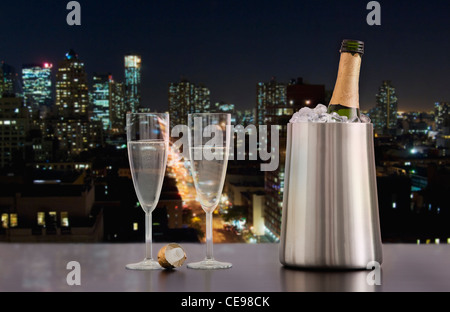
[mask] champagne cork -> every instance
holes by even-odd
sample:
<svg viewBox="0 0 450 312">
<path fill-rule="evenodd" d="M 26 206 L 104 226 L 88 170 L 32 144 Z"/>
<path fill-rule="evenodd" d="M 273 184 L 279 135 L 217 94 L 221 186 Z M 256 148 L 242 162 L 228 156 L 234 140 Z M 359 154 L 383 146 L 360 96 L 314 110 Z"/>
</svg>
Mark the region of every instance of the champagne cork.
<svg viewBox="0 0 450 312">
<path fill-rule="evenodd" d="M 169 244 L 164 246 L 159 250 L 157 258 L 160 265 L 164 268 L 168 269 L 172 269 L 183 266 L 182 265 L 186 259 L 186 254 L 182 247 L 178 244 L 174 243 Z"/>
</svg>

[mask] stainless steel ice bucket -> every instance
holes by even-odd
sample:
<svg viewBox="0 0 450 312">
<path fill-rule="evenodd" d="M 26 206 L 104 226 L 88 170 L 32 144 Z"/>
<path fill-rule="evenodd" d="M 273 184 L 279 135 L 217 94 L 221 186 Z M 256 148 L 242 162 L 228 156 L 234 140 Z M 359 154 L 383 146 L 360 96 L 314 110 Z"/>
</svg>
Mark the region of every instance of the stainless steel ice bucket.
<svg viewBox="0 0 450 312">
<path fill-rule="evenodd" d="M 286 153 L 285 176 L 280 253 L 280 262 L 287 266 L 310 268 L 347 269 L 373 269 L 366 266 L 372 261 L 382 262 L 382 246 L 380 232 L 372 124 L 364 123 L 297 123 L 288 125 Z"/>
</svg>

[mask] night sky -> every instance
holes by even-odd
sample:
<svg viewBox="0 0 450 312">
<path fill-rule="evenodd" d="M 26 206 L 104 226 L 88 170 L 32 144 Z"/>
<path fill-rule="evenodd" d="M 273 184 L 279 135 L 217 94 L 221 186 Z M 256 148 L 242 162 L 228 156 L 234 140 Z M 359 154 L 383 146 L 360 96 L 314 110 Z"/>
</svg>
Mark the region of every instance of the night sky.
<svg viewBox="0 0 450 312">
<path fill-rule="evenodd" d="M 127 0 L 93 1 L 81 0 L 81 26 L 68 26 L 66 22 L 68 0 L 21 1 L 2 1 L 0 12 L 0 59 L 13 66 L 20 72 L 22 64 L 49 61 L 56 65 L 72 47 L 84 62 L 90 78 L 94 72 L 111 72 L 117 80 L 123 80 L 123 55 L 131 51 L 142 55 L 142 96 L 144 105 L 159 110 L 167 110 L 167 83 L 179 81 L 182 76 L 195 83 L 203 83 L 210 88 L 212 102 L 223 101 L 235 104 L 238 109 L 254 108 L 256 99 L 256 84 L 260 81 L 266 82 L 275 76 L 279 82 L 287 82 L 292 78 L 303 77 L 305 82 L 325 85 L 328 90 L 333 89 L 338 67 L 340 41 L 345 38 L 363 40 L 366 46 L 361 72 L 360 93 L 362 110 L 375 106 L 375 95 L 383 80 L 391 80 L 397 91 L 400 110 L 431 110 L 435 101 L 450 101 L 450 0 L 409 1 L 403 0 L 381 1 L 381 26 L 369 26 L 366 22 L 368 1 L 351 0 L 266 1 L 262 0 L 218 1 L 179 1 Z"/>
</svg>

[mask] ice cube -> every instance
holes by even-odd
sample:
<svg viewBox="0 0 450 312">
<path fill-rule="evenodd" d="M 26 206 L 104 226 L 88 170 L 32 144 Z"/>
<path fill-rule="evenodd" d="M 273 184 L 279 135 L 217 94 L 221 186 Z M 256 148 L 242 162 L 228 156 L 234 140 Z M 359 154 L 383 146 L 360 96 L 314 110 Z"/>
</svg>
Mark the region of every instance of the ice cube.
<svg viewBox="0 0 450 312">
<path fill-rule="evenodd" d="M 361 122 L 358 116 L 355 116 L 348 121 L 351 123 L 359 123 Z"/>
<path fill-rule="evenodd" d="M 323 123 L 329 122 L 334 123 L 339 122 L 337 123 L 357 122 L 355 123 L 362 122 L 364 117 L 370 123 L 370 119 L 366 116 L 361 114 L 361 120 L 357 117 L 353 118 L 350 121 L 347 116 L 341 116 L 336 112 L 329 114 L 327 112 L 327 108 L 324 104 L 319 104 L 313 109 L 308 107 L 304 107 L 294 114 L 290 120 L 290 123 L 308 122 Z"/>
<path fill-rule="evenodd" d="M 329 122 L 342 122 L 342 115 L 341 117 L 338 113 L 334 112 L 329 116 Z"/>
<path fill-rule="evenodd" d="M 298 113 L 300 114 L 298 115 L 305 116 L 306 116 L 311 113 L 312 109 L 308 107 L 304 107 L 300 109 Z"/>
<path fill-rule="evenodd" d="M 308 120 L 312 122 L 317 122 L 317 120 L 319 117 L 319 115 L 313 111 L 309 114 L 308 115 Z"/>
<path fill-rule="evenodd" d="M 329 121 L 330 115 L 327 113 L 321 113 L 323 114 L 319 114 L 316 122 L 321 123 L 325 123 Z"/>
<path fill-rule="evenodd" d="M 319 104 L 314 108 L 314 112 L 319 115 L 327 112 L 327 110 L 328 110 L 326 106 L 322 104 Z"/>
<path fill-rule="evenodd" d="M 299 116 L 299 113 L 297 112 L 295 113 L 294 113 L 290 120 L 290 123 L 295 123 L 297 120 Z"/>
<path fill-rule="evenodd" d="M 300 117 L 299 115 L 297 122 L 308 122 L 309 120 L 308 116 L 306 115 L 301 115 Z"/>
<path fill-rule="evenodd" d="M 301 115 L 297 112 L 298 113 L 295 113 L 293 117 L 290 119 L 290 123 L 309 122 L 308 121 L 308 116 L 306 115 Z"/>
<path fill-rule="evenodd" d="M 367 115 L 361 114 L 360 117 L 361 122 L 364 123 L 371 123 L 371 120 Z"/>
</svg>

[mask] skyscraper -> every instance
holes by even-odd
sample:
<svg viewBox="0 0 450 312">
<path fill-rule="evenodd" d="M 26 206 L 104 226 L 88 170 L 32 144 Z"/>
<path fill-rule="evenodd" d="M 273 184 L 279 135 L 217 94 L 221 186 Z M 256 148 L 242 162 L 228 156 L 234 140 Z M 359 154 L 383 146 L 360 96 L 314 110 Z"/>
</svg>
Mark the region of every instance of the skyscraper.
<svg viewBox="0 0 450 312">
<path fill-rule="evenodd" d="M 58 115 L 67 119 L 77 119 L 88 120 L 89 114 L 89 101 L 87 75 L 85 71 L 84 64 L 78 57 L 74 50 L 70 50 L 59 64 L 59 65 L 56 75 L 56 94 L 55 105 Z"/>
<path fill-rule="evenodd" d="M 125 133 L 125 126 L 126 122 L 125 118 L 127 110 L 125 103 L 124 92 L 125 94 L 124 86 L 123 82 L 118 82 L 112 79 L 111 79 L 109 83 L 109 100 L 110 108 L 109 108 L 111 127 L 111 133 L 121 134 Z"/>
<path fill-rule="evenodd" d="M 216 102 L 210 109 L 211 112 L 214 113 L 229 113 L 231 116 L 231 124 L 236 126 L 237 114 L 234 104 L 226 103 L 222 101 L 220 102 Z"/>
<path fill-rule="evenodd" d="M 101 122 L 105 131 L 110 128 L 110 82 L 112 79 L 112 75 L 108 73 L 109 74 L 99 74 L 95 73 L 93 77 L 93 87 L 91 93 L 91 97 L 93 110 L 93 114 L 92 119 L 96 120 Z"/>
<path fill-rule="evenodd" d="M 241 125 L 245 127 L 248 125 L 253 124 L 255 124 L 254 115 L 254 109 L 252 110 L 237 110 L 236 113 L 236 124 Z"/>
<path fill-rule="evenodd" d="M 255 120 L 257 125 L 262 125 L 266 123 L 266 111 L 268 107 L 283 107 L 287 105 L 286 98 L 286 84 L 277 82 L 273 76 L 271 81 L 266 83 L 260 82 L 257 85 L 257 95 L 256 116 Z"/>
<path fill-rule="evenodd" d="M 442 132 L 443 128 L 445 127 L 449 127 L 450 125 L 450 103 L 446 102 L 436 102 L 435 105 L 435 119 L 436 131 L 441 132 Z"/>
<path fill-rule="evenodd" d="M 9 96 L 16 95 L 19 91 L 17 75 L 15 71 L 14 67 L 11 66 L 2 61 L 1 63 L 0 70 L 0 97 L 4 95 Z"/>
<path fill-rule="evenodd" d="M 87 77 L 83 62 L 79 59 L 77 54 L 71 49 L 59 64 L 56 76 L 56 93 L 55 104 L 57 119 L 56 117 L 54 128 L 56 131 L 55 135 L 60 143 L 59 149 L 67 153 L 66 155 L 70 157 L 95 146 L 97 136 L 101 133 L 101 129 L 97 130 L 92 128 L 98 125 L 94 122 L 90 122 L 89 115 L 89 99 Z"/>
<path fill-rule="evenodd" d="M 25 142 L 29 128 L 29 123 L 28 114 L 26 108 L 23 104 L 23 98 L 11 95 L 9 96 L 3 96 L 0 100 L 0 167 L 11 166 L 13 161 L 23 159 L 25 151 Z"/>
<path fill-rule="evenodd" d="M 52 87 L 51 74 L 52 64 L 47 62 L 42 64 L 25 64 L 22 68 L 22 75 L 23 95 L 25 104 L 31 112 L 32 111 L 37 112 L 41 110 L 45 110 L 52 105 Z"/>
<path fill-rule="evenodd" d="M 129 54 L 124 57 L 125 63 L 125 104 L 128 110 L 126 111 L 137 112 L 141 104 L 141 56 Z"/>
<path fill-rule="evenodd" d="M 210 98 L 210 90 L 204 85 L 200 83 L 201 84 L 195 85 L 194 91 L 194 95 L 195 95 L 193 106 L 194 105 L 194 113 L 210 112 L 210 105 L 211 107 Z"/>
<path fill-rule="evenodd" d="M 265 125 L 278 127 L 283 116 L 285 117 L 284 110 L 288 104 L 286 97 L 286 84 L 276 81 L 274 76 L 270 81 L 265 83 L 260 81 L 257 85 L 256 120 L 256 125 Z M 263 214 L 265 222 L 265 226 L 270 232 L 275 234 L 280 232 L 281 224 L 281 216 L 282 192 L 284 185 L 284 164 L 280 164 L 277 170 L 264 173 L 264 182 L 265 194 Z M 268 137 L 267 147 L 271 145 L 271 138 Z M 289 113 L 293 114 L 293 108 L 287 108 Z"/>
<path fill-rule="evenodd" d="M 265 225 L 268 230 L 278 238 L 281 232 L 281 221 L 285 171 L 285 153 L 287 134 L 287 125 L 293 114 L 304 106 L 313 108 L 320 103 L 324 103 L 325 97 L 325 85 L 312 85 L 304 84 L 301 78 L 292 81 L 288 84 L 278 82 L 273 78 L 269 83 L 258 83 L 257 88 L 257 112 L 258 124 L 263 125 L 278 127 L 279 131 L 279 165 L 277 169 L 265 172 L 265 206 L 264 213 Z M 272 139 L 268 130 L 268 146 L 271 146 Z"/>
<path fill-rule="evenodd" d="M 169 83 L 169 111 L 171 122 L 171 127 L 180 124 L 187 124 L 187 120 L 188 114 L 193 113 L 210 112 L 210 92 L 208 88 L 201 84 L 197 85 L 188 81 L 184 79 L 178 83 Z"/>
<path fill-rule="evenodd" d="M 395 88 L 391 85 L 391 81 L 383 81 L 376 96 L 377 102 L 375 114 L 373 121 L 375 130 L 375 132 L 380 133 L 389 134 L 397 128 L 397 122 L 398 100 L 396 95 Z"/>
<path fill-rule="evenodd" d="M 440 149 L 440 153 L 442 156 L 446 156 L 450 154 L 450 103 L 446 102 L 435 102 L 435 128 L 437 132 L 436 139 L 436 147 Z"/>
</svg>

